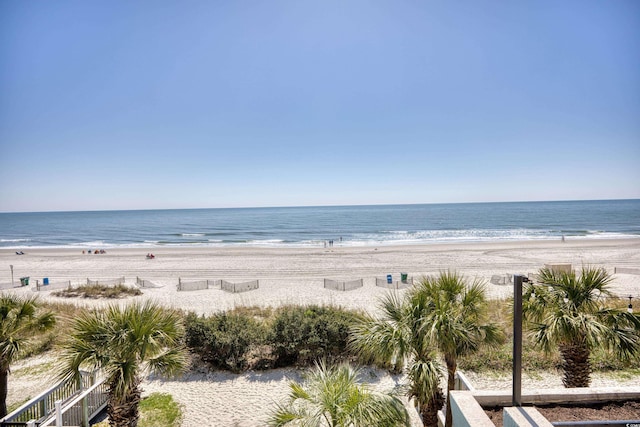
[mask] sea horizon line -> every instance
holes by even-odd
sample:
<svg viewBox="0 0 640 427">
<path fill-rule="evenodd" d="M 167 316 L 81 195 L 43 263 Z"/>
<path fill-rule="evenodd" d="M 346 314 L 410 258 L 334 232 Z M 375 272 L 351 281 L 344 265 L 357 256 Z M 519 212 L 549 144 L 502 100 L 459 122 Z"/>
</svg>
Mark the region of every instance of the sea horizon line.
<svg viewBox="0 0 640 427">
<path fill-rule="evenodd" d="M 609 199 L 567 199 L 545 200 L 517 200 L 493 201 L 440 202 L 402 203 L 383 203 L 349 204 L 303 205 L 284 205 L 262 206 L 232 206 L 210 207 L 187 207 L 183 208 L 171 207 L 164 208 L 114 209 L 65 210 L 22 211 L 1 211 L 0 214 L 8 214 L 73 213 L 110 212 L 134 212 L 157 211 L 176 211 L 187 210 L 191 211 L 202 210 L 225 210 L 280 209 L 321 208 L 342 208 L 365 207 L 384 207 L 405 206 L 471 205 L 498 204 L 516 204 L 539 203 L 556 203 L 579 202 L 602 202 L 639 201 L 640 198 L 613 198 Z"/>
</svg>

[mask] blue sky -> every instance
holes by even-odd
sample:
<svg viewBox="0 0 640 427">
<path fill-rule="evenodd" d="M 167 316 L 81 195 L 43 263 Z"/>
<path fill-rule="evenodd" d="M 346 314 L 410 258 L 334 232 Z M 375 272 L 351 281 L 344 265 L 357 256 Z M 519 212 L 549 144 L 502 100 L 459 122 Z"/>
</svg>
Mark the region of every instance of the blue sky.
<svg viewBox="0 0 640 427">
<path fill-rule="evenodd" d="M 640 198 L 640 1 L 486 1 L 135 1 L 36 1 L 0 0 L 0 211 L 27 211 L 363 204 L 585 199 Z"/>
</svg>

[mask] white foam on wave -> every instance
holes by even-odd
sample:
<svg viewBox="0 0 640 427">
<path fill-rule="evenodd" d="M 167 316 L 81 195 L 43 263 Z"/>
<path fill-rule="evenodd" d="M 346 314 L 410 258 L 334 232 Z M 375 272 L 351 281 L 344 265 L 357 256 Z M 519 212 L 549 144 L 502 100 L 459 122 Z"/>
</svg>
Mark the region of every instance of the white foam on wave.
<svg viewBox="0 0 640 427">
<path fill-rule="evenodd" d="M 181 236 L 186 237 L 203 237 L 206 235 L 203 233 L 182 233 Z"/>
<path fill-rule="evenodd" d="M 408 231 L 391 231 L 380 233 L 363 233 L 345 237 L 341 240 L 334 238 L 334 247 L 364 247 L 429 244 L 436 243 L 453 243 L 533 241 L 552 240 L 560 239 L 562 235 L 559 231 L 518 229 L 498 230 L 469 229 L 465 230 L 424 230 L 412 232 Z M 258 239 L 243 241 L 226 241 L 219 239 L 208 239 L 207 241 L 187 242 L 163 242 L 156 240 L 146 240 L 142 242 L 120 243 L 108 243 L 102 240 L 59 245 L 29 245 L 28 248 L 66 248 L 87 249 L 172 247 L 262 247 L 285 248 L 323 248 L 328 239 L 318 239 L 295 241 L 286 241 L 282 239 Z M 639 239 L 640 235 L 590 230 L 579 234 L 564 233 L 565 237 L 572 240 L 618 239 Z M 12 246 L 4 246 L 5 249 Z"/>
<path fill-rule="evenodd" d="M 280 239 L 265 239 L 261 240 L 249 240 L 244 244 L 251 246 L 279 246 L 284 244 L 284 240 Z"/>
<path fill-rule="evenodd" d="M 104 241 L 100 240 L 96 241 L 82 242 L 71 245 L 69 246 L 76 247 L 82 247 L 107 246 L 107 245 Z"/>
<path fill-rule="evenodd" d="M 32 240 L 30 239 L 23 239 L 20 238 L 16 239 L 0 239 L 0 243 L 11 243 L 28 242 Z"/>
</svg>

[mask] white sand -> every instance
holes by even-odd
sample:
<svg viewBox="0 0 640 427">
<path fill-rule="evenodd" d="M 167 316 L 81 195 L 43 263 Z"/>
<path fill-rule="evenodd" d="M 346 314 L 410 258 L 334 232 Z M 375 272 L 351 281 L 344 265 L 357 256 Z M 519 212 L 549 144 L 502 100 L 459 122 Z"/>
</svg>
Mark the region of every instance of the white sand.
<svg viewBox="0 0 640 427">
<path fill-rule="evenodd" d="M 19 284 L 19 277 L 30 276 L 31 284 L 46 277 L 53 286 L 67 282 L 78 284 L 90 279 L 109 279 L 125 275 L 127 284 L 133 284 L 137 275 L 163 287 L 144 290 L 144 296 L 167 306 L 183 308 L 201 313 L 210 313 L 242 305 L 276 306 L 284 304 L 332 304 L 375 312 L 379 298 L 390 291 L 375 286 L 375 278 L 393 274 L 396 281 L 402 271 L 416 278 L 448 269 L 456 270 L 471 278 L 476 277 L 489 282 L 492 275 L 533 273 L 546 263 L 569 263 L 577 267 L 584 265 L 603 266 L 613 273 L 615 267 L 640 268 L 640 239 L 602 240 L 574 240 L 564 241 L 535 241 L 500 243 L 440 244 L 410 246 L 308 248 L 197 248 L 109 249 L 106 255 L 84 255 L 78 249 L 27 249 L 26 255 L 16 256 L 14 250 L 0 249 L 0 284 L 4 289 L 11 286 L 10 264 L 14 265 L 14 283 Z M 183 425 L 261 426 L 273 402 L 287 395 L 289 379 L 299 379 L 299 373 L 291 370 L 277 370 L 264 373 L 249 372 L 243 375 L 224 373 L 208 373 L 192 374 L 178 381 L 148 380 L 144 386 L 146 392 L 170 392 L 184 407 L 185 419 Z M 186 292 L 177 292 L 178 277 L 184 280 L 223 279 L 235 282 L 259 279 L 260 289 L 235 295 L 216 289 Z M 615 273 L 612 288 L 619 296 L 633 295 L 640 310 L 640 276 Z M 29 375 L 11 377 L 9 403 L 37 394 L 28 390 Z M 352 291 L 344 292 L 323 289 L 323 278 L 341 280 L 364 279 L 364 287 Z M 524 387 L 540 388 L 561 385 L 559 375 L 535 374 L 525 380 Z M 473 381 L 480 388 L 510 388 L 510 378 L 497 379 L 474 377 Z M 370 371 L 375 384 L 389 389 L 399 380 L 379 371 Z M 487 290 L 492 298 L 504 298 L 512 295 L 512 287 L 487 284 Z M 75 299 L 74 303 L 85 305 L 103 305 L 109 302 Z M 37 293 L 46 300 L 71 301 L 51 296 L 50 290 Z M 33 295 L 33 286 L 10 290 L 17 293 Z M 596 381 L 600 385 L 619 381 L 603 378 Z M 157 258 L 148 261 L 144 254 L 152 250 Z M 638 377 L 629 381 L 637 383 Z"/>
</svg>

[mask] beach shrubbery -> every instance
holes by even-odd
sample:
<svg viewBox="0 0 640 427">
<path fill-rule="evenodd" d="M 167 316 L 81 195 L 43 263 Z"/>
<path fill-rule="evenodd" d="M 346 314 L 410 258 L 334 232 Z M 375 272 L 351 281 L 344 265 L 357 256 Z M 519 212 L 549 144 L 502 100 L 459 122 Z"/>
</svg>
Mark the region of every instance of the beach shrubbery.
<svg viewBox="0 0 640 427">
<path fill-rule="evenodd" d="M 321 359 L 328 360 L 336 360 L 346 358 L 350 356 L 347 346 L 350 328 L 359 314 L 355 312 L 335 307 L 313 306 L 286 306 L 275 309 L 239 309 L 212 315 L 207 317 L 188 314 L 186 318 L 186 341 L 191 351 L 199 355 L 202 360 L 218 368 L 239 372 L 248 369 L 262 369 L 295 365 L 307 365 Z"/>
<path fill-rule="evenodd" d="M 142 291 L 140 289 L 118 284 L 114 286 L 101 285 L 84 285 L 76 287 L 72 287 L 59 291 L 53 292 L 52 295 L 60 297 L 73 298 L 79 297 L 86 298 L 92 298 L 96 299 L 101 298 L 110 298 L 108 299 L 120 298 L 128 296 L 137 296 L 142 295 Z"/>
<path fill-rule="evenodd" d="M 296 365 L 309 365 L 318 360 L 336 360 L 356 357 L 348 344 L 350 328 L 361 315 L 357 312 L 337 307 L 325 306 L 284 306 L 279 308 L 242 307 L 206 317 L 190 314 L 186 315 L 187 344 L 192 352 L 214 367 L 239 372 L 248 369 L 265 369 Z M 459 369 L 478 372 L 487 371 L 508 371 L 512 369 L 512 352 L 510 304 L 507 300 L 495 300 L 490 319 L 497 323 L 507 338 L 506 342 L 497 347 L 482 347 L 474 355 L 460 357 Z M 530 334 L 525 334 L 523 342 L 523 368 L 530 371 L 559 369 L 561 357 L 556 353 L 547 354 L 536 347 Z M 597 348 L 593 354 L 593 365 L 596 370 L 622 370 L 638 364 L 638 357 L 628 361 L 622 361 L 606 348 Z M 391 366 L 379 363 L 380 367 L 392 370 Z M 359 359 L 365 363 L 372 363 L 372 360 Z"/>
<path fill-rule="evenodd" d="M 276 359 L 276 366 L 305 365 L 319 359 L 333 360 L 348 357 L 349 353 L 347 347 L 350 329 L 360 315 L 356 312 L 334 307 L 322 306 L 285 306 L 276 311 L 271 330 L 269 341 Z"/>
<path fill-rule="evenodd" d="M 205 361 L 216 367 L 230 370 L 234 372 L 241 372 L 249 367 L 249 354 L 251 350 L 260 346 L 266 333 L 264 323 L 257 320 L 253 317 L 245 314 L 230 312 L 225 312 L 207 317 L 188 314 L 186 321 L 186 344 Z"/>
</svg>

